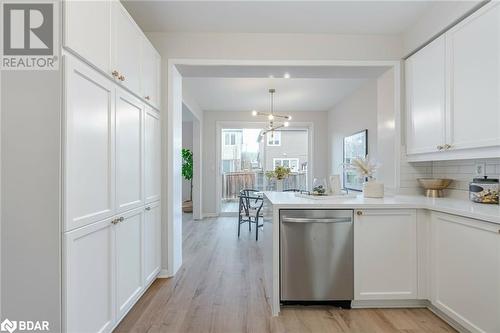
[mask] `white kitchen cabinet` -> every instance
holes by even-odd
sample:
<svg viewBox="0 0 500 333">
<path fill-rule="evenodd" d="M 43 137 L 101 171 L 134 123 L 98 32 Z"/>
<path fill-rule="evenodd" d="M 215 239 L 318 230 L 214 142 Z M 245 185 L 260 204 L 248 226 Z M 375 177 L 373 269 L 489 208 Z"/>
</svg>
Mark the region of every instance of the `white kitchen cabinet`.
<svg viewBox="0 0 500 333">
<path fill-rule="evenodd" d="M 112 329 L 115 319 L 115 291 L 114 286 L 115 282 L 114 269 L 115 248 L 114 239 L 114 226 L 111 218 L 67 233 L 64 237 L 64 247 L 65 251 L 64 262 L 64 286 L 65 322 L 66 332 L 108 332 Z"/>
<path fill-rule="evenodd" d="M 124 7 L 119 1 L 113 1 L 111 5 L 112 20 L 111 21 L 112 61 L 112 65 L 113 71 L 116 71 L 116 80 L 135 93 L 140 95 L 141 91 L 141 63 L 144 59 L 141 59 L 141 50 L 142 38 L 145 38 L 138 27 Z"/>
<path fill-rule="evenodd" d="M 143 276 L 144 284 L 147 285 L 151 283 L 156 277 L 160 270 L 161 266 L 161 226 L 160 203 L 158 200 L 157 202 L 150 204 L 145 207 L 144 220 L 144 236 L 143 240 L 144 248 L 144 271 Z"/>
<path fill-rule="evenodd" d="M 122 89 L 117 88 L 116 97 L 116 197 L 117 211 L 121 212 L 141 206 L 143 203 L 143 182 L 144 172 L 143 157 L 144 153 L 143 140 L 143 132 L 144 106 L 139 100 L 129 93 Z"/>
<path fill-rule="evenodd" d="M 142 67 L 141 71 L 142 79 L 141 78 L 143 98 L 156 108 L 159 108 L 160 104 L 160 72 L 161 60 L 160 56 L 156 50 L 146 38 L 142 38 L 142 62 L 141 60 Z"/>
<path fill-rule="evenodd" d="M 142 238 L 143 222 L 143 208 L 139 208 L 128 212 L 122 215 L 118 219 L 119 222 L 115 225 L 116 251 L 116 304 L 117 318 L 121 319 L 137 300 L 142 290 L 143 286 L 142 270 L 143 266 L 143 242 Z"/>
<path fill-rule="evenodd" d="M 432 304 L 463 326 L 473 332 L 500 332 L 500 226 L 498 225 L 441 213 L 432 213 L 431 230 L 431 274 Z"/>
<path fill-rule="evenodd" d="M 160 196 L 161 186 L 161 134 L 160 113 L 151 108 L 146 106 L 145 119 L 145 184 L 145 201 L 147 203 L 159 200 Z"/>
<path fill-rule="evenodd" d="M 110 33 L 111 1 L 64 1 L 64 46 L 70 49 L 103 71 L 111 75 L 110 62 L 111 52 Z"/>
<path fill-rule="evenodd" d="M 114 214 L 115 206 L 115 173 L 114 163 L 115 159 L 114 112 L 114 84 L 82 62 L 70 56 L 65 56 L 65 143 L 64 148 L 65 166 L 65 229 L 68 230 L 101 220 Z"/>
<path fill-rule="evenodd" d="M 441 150 L 446 140 L 445 131 L 445 36 L 443 35 L 409 58 L 406 62 L 405 72 L 406 78 L 407 128 L 407 150 L 408 154 L 435 152 Z"/>
<path fill-rule="evenodd" d="M 368 209 L 355 211 L 354 232 L 354 282 L 355 300 L 383 300 L 406 299 L 417 299 L 417 266 L 416 211 L 399 209 L 383 210 Z"/>
<path fill-rule="evenodd" d="M 455 149 L 459 149 L 494 146 L 500 146 L 500 3 L 493 2 L 486 5 L 447 32 L 446 36 L 449 73 L 449 126 L 447 142 Z"/>
</svg>

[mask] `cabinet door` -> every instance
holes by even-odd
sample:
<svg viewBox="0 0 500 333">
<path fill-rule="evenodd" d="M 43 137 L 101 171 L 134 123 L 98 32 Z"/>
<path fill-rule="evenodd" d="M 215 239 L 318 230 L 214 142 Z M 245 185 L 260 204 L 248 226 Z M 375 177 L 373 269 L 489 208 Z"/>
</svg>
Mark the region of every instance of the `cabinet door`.
<svg viewBox="0 0 500 333">
<path fill-rule="evenodd" d="M 114 301 L 115 297 L 114 280 L 114 229 L 110 218 L 74 231 L 69 232 L 64 235 L 64 243 L 65 253 L 64 262 L 65 318 L 66 332 L 109 332 L 113 326 L 115 316 L 114 312 L 115 306 Z"/>
<path fill-rule="evenodd" d="M 101 220 L 114 214 L 115 205 L 114 178 L 114 88 L 112 82 L 72 56 L 65 56 L 65 118 L 66 126 L 64 154 L 65 158 L 65 202 L 66 208 L 65 229 L 68 230 Z"/>
<path fill-rule="evenodd" d="M 111 74 L 110 65 L 111 48 L 110 39 L 110 31 L 111 27 L 110 20 L 111 16 L 110 1 L 64 1 L 64 46 L 72 50 L 105 72 Z"/>
<path fill-rule="evenodd" d="M 142 205 L 143 201 L 143 124 L 143 104 L 135 97 L 121 89 L 117 89 L 116 96 L 116 193 L 117 209 L 119 213 Z"/>
<path fill-rule="evenodd" d="M 143 264 L 142 260 L 143 256 L 142 247 L 143 213 L 143 208 L 141 208 L 122 215 L 115 227 L 116 247 L 116 304 L 117 318 L 121 319 L 135 302 L 138 298 L 142 290 L 143 284 L 142 274 Z"/>
<path fill-rule="evenodd" d="M 141 32 L 122 4 L 118 1 L 112 1 L 112 48 L 113 70 L 116 70 L 122 78 L 117 81 L 125 86 L 137 94 L 140 94 L 140 75 L 141 53 L 141 39 L 143 37 Z"/>
<path fill-rule="evenodd" d="M 146 285 L 153 281 L 160 270 L 161 262 L 161 226 L 160 203 L 156 202 L 147 206 L 145 209 L 144 220 L 144 272 L 143 277 Z"/>
<path fill-rule="evenodd" d="M 443 35 L 412 56 L 407 60 L 405 69 L 406 85 L 407 127 L 407 153 L 410 154 L 434 152 L 440 150 L 438 147 L 445 144 L 445 38 Z"/>
<path fill-rule="evenodd" d="M 500 146 L 500 7 L 500 3 L 492 1 L 449 31 L 446 35 L 447 41 L 447 51 L 449 55 L 450 106 L 449 115 L 450 119 L 448 141 L 453 149 L 495 146 Z"/>
<path fill-rule="evenodd" d="M 161 165 L 161 144 L 160 117 L 159 113 L 155 111 L 150 107 L 146 107 L 145 120 L 145 198 L 146 202 L 152 202 L 160 199 L 161 177 L 160 173 Z"/>
<path fill-rule="evenodd" d="M 433 213 L 432 217 L 431 242 L 432 246 L 431 251 L 432 270 L 431 274 L 432 302 L 435 306 L 469 330 L 475 332 L 500 332 L 500 227 L 497 225 L 440 213 Z"/>
<path fill-rule="evenodd" d="M 142 72 L 141 70 L 142 77 L 141 82 L 142 84 L 143 98 L 147 100 L 152 105 L 157 108 L 159 108 L 160 102 L 160 73 L 161 59 L 158 53 L 147 39 L 144 36 L 142 39 Z"/>
<path fill-rule="evenodd" d="M 365 210 L 356 211 L 354 229 L 354 254 L 355 300 L 417 299 L 417 296 L 416 210 Z"/>
</svg>

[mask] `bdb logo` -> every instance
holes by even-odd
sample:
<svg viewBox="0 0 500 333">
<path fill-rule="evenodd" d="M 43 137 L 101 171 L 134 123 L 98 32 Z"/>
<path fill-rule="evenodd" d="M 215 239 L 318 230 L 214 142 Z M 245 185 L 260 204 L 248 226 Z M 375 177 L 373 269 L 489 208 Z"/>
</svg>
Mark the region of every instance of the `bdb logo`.
<svg viewBox="0 0 500 333">
<path fill-rule="evenodd" d="M 0 330 L 3 331 L 8 331 L 9 333 L 13 333 L 17 328 L 17 322 L 15 321 L 10 321 L 9 319 L 5 319 L 0 325 Z"/>
<path fill-rule="evenodd" d="M 5 3 L 4 1 L 2 8 L 3 25 L 2 26 L 3 32 L 2 59 L 1 63 L 2 69 L 57 69 L 58 60 L 57 55 L 58 50 L 57 45 L 58 38 L 57 29 L 58 17 L 57 2 L 21 3 Z"/>
<path fill-rule="evenodd" d="M 49 321 L 12 321 L 6 318 L 0 325 L 0 331 L 5 332 L 13 333 L 17 330 L 22 331 L 49 331 Z"/>
</svg>

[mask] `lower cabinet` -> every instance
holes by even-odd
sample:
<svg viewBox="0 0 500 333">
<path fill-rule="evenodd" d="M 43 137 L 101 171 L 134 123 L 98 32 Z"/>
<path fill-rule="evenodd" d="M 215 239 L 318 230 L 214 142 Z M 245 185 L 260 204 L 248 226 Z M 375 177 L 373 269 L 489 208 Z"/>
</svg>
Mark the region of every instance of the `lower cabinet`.
<svg viewBox="0 0 500 333">
<path fill-rule="evenodd" d="M 369 209 L 355 211 L 354 230 L 354 282 L 355 300 L 384 300 L 407 299 L 417 299 L 417 247 L 416 210 L 394 209 L 387 210 Z"/>
<path fill-rule="evenodd" d="M 146 206 L 145 208 L 144 229 L 144 267 L 143 278 L 146 285 L 153 281 L 160 270 L 161 266 L 161 226 L 160 203 L 156 202 Z"/>
<path fill-rule="evenodd" d="M 64 296 L 64 323 L 66 332 L 110 332 L 136 302 L 146 288 L 156 277 L 160 269 L 161 259 L 161 232 L 160 205 L 158 201 L 145 207 L 141 207 L 90 225 L 65 233 L 64 238 L 64 288 L 66 292 Z"/>
<path fill-rule="evenodd" d="M 473 332 L 500 332 L 500 229 L 499 225 L 442 213 L 433 213 L 431 221 L 431 301 L 433 305 L 467 329 Z"/>
</svg>

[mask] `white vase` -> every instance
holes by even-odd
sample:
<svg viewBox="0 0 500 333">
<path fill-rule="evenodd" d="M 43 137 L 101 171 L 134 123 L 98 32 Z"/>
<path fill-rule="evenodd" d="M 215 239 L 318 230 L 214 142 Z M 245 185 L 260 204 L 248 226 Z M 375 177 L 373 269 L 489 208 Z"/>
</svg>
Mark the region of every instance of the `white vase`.
<svg viewBox="0 0 500 333">
<path fill-rule="evenodd" d="M 280 179 L 276 179 L 276 191 L 279 192 L 283 192 L 283 182 L 282 178 L 280 181 Z"/>
<path fill-rule="evenodd" d="M 367 198 L 383 198 L 384 196 L 384 184 L 376 181 L 377 180 L 372 179 L 367 181 L 363 184 L 363 196 Z"/>
</svg>

